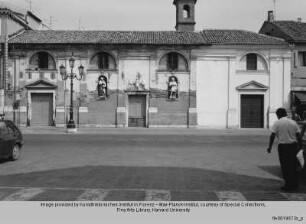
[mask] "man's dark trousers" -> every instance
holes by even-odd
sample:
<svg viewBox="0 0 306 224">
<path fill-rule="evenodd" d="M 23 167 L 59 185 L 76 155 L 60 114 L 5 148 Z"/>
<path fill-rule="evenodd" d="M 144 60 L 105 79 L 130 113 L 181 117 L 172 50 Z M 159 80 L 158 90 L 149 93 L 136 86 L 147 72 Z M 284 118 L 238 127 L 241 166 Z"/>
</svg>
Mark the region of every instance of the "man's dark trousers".
<svg viewBox="0 0 306 224">
<path fill-rule="evenodd" d="M 296 156 L 298 152 L 298 147 L 297 143 L 292 143 L 294 144 L 279 144 L 278 148 L 279 158 L 281 166 L 283 177 L 285 181 L 285 188 L 288 190 L 296 190 L 298 187 L 298 173 L 297 169 L 298 163 Z"/>
</svg>

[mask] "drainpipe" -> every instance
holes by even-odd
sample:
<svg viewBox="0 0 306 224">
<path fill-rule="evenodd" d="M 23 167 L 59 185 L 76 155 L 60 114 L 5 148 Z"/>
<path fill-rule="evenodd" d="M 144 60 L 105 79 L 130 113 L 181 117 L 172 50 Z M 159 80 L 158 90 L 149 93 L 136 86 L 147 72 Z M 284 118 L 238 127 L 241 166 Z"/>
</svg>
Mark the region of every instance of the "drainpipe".
<svg viewBox="0 0 306 224">
<path fill-rule="evenodd" d="M 0 111 L 0 115 L 1 114 L 3 113 L 4 115 L 4 88 L 3 82 L 4 76 L 4 56 L 3 58 L 3 64 L 2 68 L 3 68 L 0 74 L 0 107 L 3 111 Z M 4 44 L 1 44 L 1 51 L 4 52 Z M 1 62 L 2 64 L 2 61 Z"/>
<path fill-rule="evenodd" d="M 8 64 L 8 36 L 5 36 L 4 52 L 4 73 L 3 82 L 4 92 L 6 89 L 7 80 Z"/>
<path fill-rule="evenodd" d="M 146 99 L 147 103 L 146 101 L 146 128 L 149 128 L 150 122 L 150 112 L 149 114 L 151 100 L 150 96 L 151 86 L 151 72 L 152 66 L 151 57 L 149 57 L 149 81 L 148 88 L 149 92 Z"/>
<path fill-rule="evenodd" d="M 16 101 L 16 83 L 17 85 L 16 80 L 16 70 L 17 72 L 16 63 L 16 58 L 14 58 L 14 66 L 13 85 L 14 85 L 13 88 L 13 121 L 15 125 L 16 123 L 16 109 L 17 109 L 15 105 Z"/>
<path fill-rule="evenodd" d="M 269 51 L 268 72 L 268 79 L 269 87 L 268 92 L 269 102 L 267 110 L 267 119 L 266 128 L 269 129 L 271 125 L 270 122 L 270 118 L 271 102 L 272 102 L 271 99 L 271 85 L 272 87 L 271 82 L 272 80 L 271 75 L 272 71 L 271 66 L 272 66 L 271 57 L 271 45 L 269 45 Z"/>
<path fill-rule="evenodd" d="M 230 121 L 229 116 L 230 116 L 229 112 L 230 114 L 230 84 L 231 62 L 231 58 L 229 55 L 228 60 L 228 66 L 227 83 L 227 111 L 226 116 L 227 114 L 226 119 L 226 129 L 229 129 L 230 127 L 229 123 Z"/>
<path fill-rule="evenodd" d="M 0 95 L 1 99 L 0 97 L 1 104 L 3 105 L 3 114 L 5 114 L 5 100 L 6 82 L 7 75 L 8 59 L 8 37 L 7 34 L 4 38 L 3 55 L 4 55 L 3 60 L 3 68 L 2 72 L 3 76 L 1 78 L 0 84 L 1 83 L 0 89 L 1 89 Z"/>
</svg>

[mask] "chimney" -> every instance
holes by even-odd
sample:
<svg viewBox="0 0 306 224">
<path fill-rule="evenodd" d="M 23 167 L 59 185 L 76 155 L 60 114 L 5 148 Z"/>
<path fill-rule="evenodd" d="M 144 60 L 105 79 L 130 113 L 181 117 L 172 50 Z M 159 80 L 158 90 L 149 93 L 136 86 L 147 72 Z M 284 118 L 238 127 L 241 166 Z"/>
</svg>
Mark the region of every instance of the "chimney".
<svg viewBox="0 0 306 224">
<path fill-rule="evenodd" d="M 274 21 L 274 12 L 272 11 L 268 11 L 268 17 L 267 21 L 271 23 L 275 22 Z"/>
</svg>

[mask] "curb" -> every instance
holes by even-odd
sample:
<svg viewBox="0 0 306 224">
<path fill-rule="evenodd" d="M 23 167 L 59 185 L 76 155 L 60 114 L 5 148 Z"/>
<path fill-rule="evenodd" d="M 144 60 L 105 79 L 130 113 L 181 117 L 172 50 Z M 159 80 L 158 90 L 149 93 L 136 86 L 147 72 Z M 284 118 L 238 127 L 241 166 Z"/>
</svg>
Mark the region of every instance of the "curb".
<svg viewBox="0 0 306 224">
<path fill-rule="evenodd" d="M 77 135 L 88 134 L 97 135 L 101 134 L 106 135 L 128 135 L 132 134 L 141 135 L 193 135 L 214 136 L 218 135 L 223 136 L 252 136 L 250 135 L 259 136 L 266 136 L 270 134 L 270 131 L 267 129 L 192 129 L 170 128 L 152 128 L 148 129 L 144 128 L 79 128 L 76 133 L 67 133 L 66 128 L 48 127 L 36 128 L 38 127 L 21 127 L 20 129 L 24 135 L 28 135 L 51 134 L 60 135 L 64 134 L 71 135 Z"/>
</svg>

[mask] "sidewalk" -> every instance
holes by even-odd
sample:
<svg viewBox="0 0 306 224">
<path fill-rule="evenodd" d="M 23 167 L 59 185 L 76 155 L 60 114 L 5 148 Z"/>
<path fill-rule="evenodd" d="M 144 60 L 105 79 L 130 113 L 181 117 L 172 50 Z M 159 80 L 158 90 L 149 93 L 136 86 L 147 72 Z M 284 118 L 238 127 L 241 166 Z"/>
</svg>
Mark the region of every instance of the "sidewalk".
<svg viewBox="0 0 306 224">
<path fill-rule="evenodd" d="M 222 135 L 220 136 L 229 135 L 239 136 L 241 135 L 252 136 L 250 135 L 261 136 L 266 136 L 270 134 L 270 131 L 267 129 L 199 129 L 177 128 L 78 128 L 76 133 L 72 133 L 74 134 L 69 133 L 69 135 L 90 134 L 95 134 L 112 135 L 116 134 L 123 135 L 127 134 L 144 135 L 194 135 L 215 136 Z M 68 134 L 65 127 L 20 127 L 23 134 L 35 134 L 33 135 L 42 134 L 53 134 L 57 135 Z"/>
</svg>

